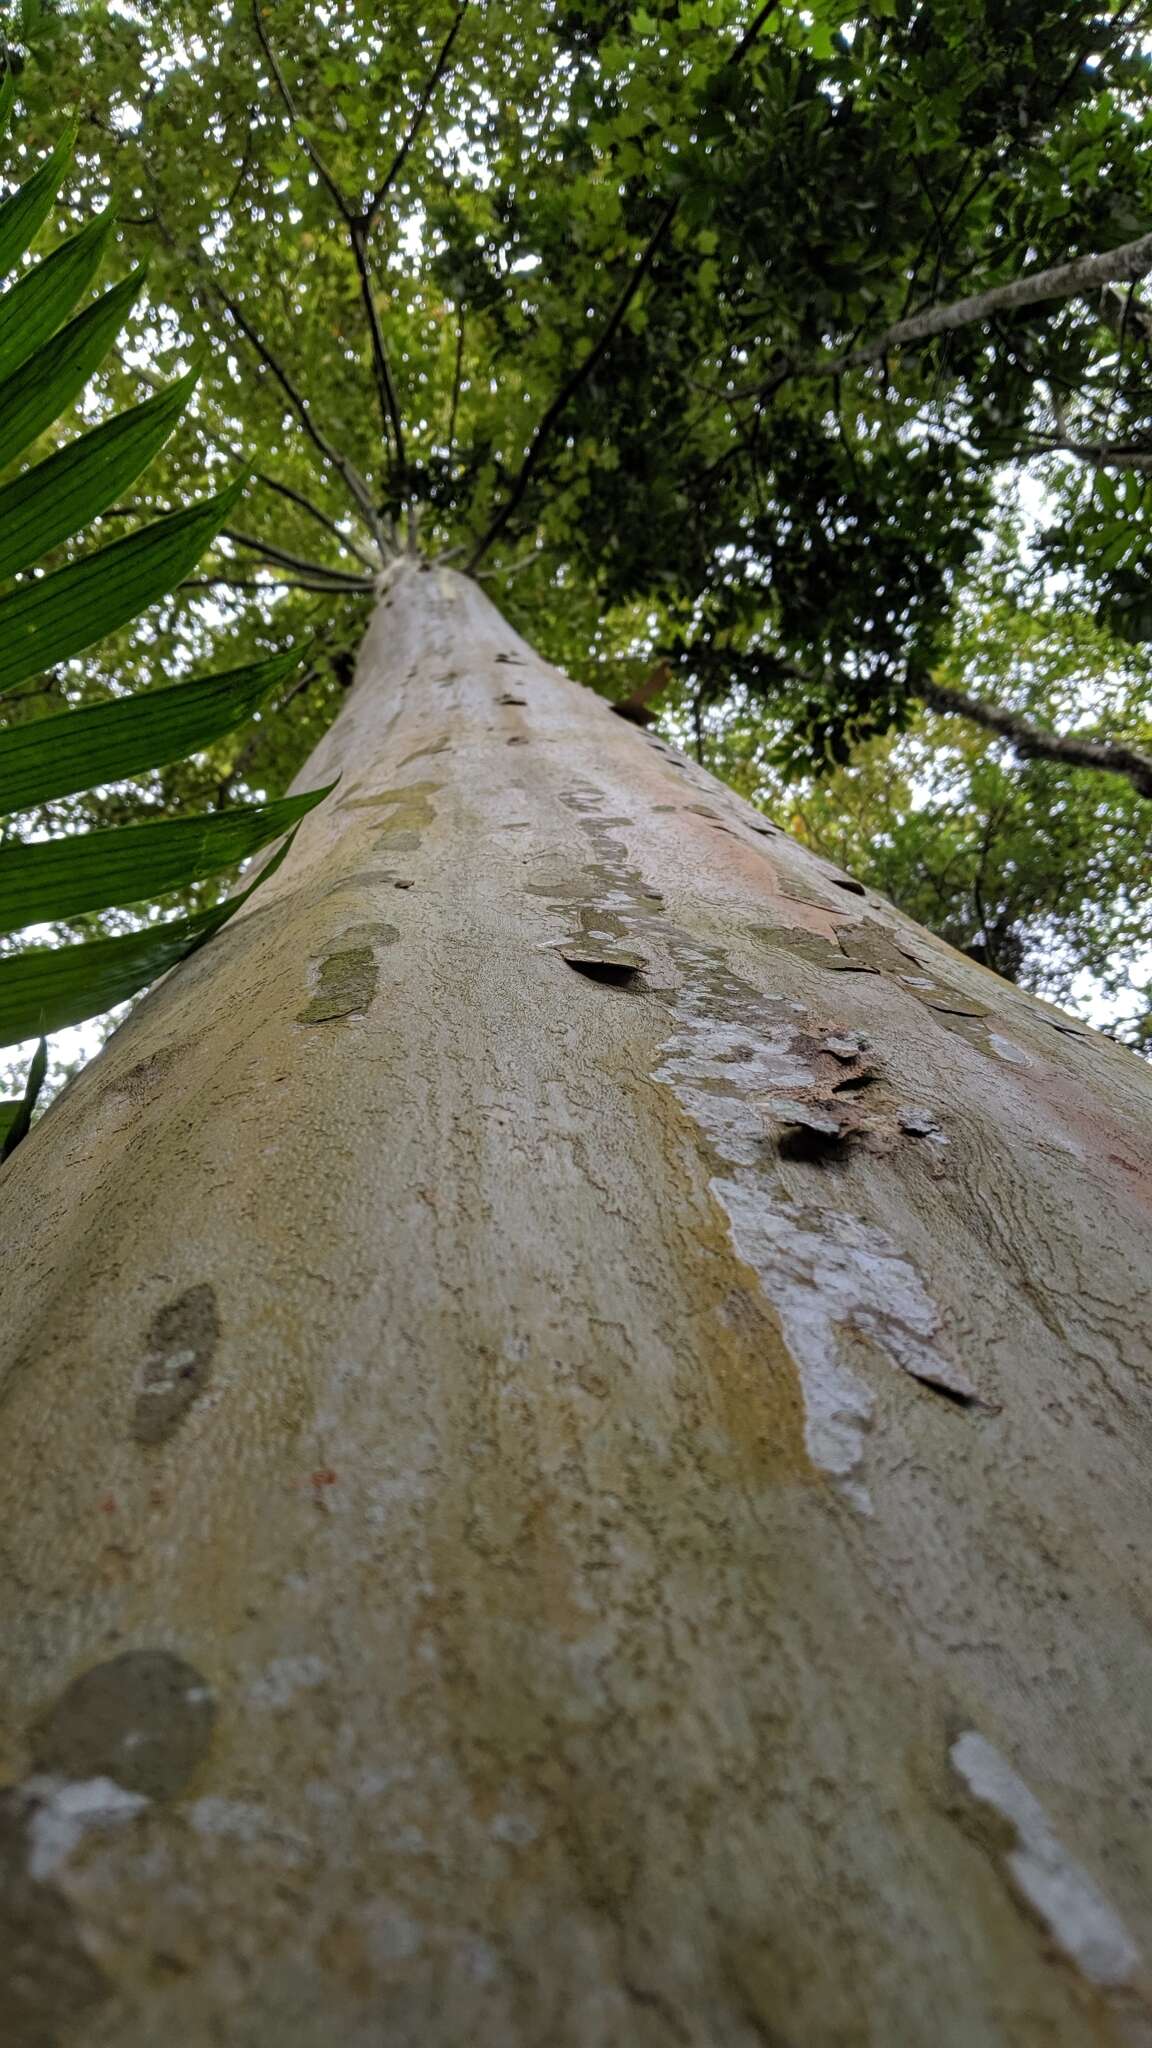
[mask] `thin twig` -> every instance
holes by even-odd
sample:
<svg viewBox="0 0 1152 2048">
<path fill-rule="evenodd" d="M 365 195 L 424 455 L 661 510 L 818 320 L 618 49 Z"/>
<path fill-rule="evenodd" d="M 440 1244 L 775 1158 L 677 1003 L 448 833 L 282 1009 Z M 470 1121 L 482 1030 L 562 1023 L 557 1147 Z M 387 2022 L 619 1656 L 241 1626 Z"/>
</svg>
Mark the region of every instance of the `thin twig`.
<svg viewBox="0 0 1152 2048">
<path fill-rule="evenodd" d="M 380 565 L 350 537 L 343 532 L 338 524 L 301 492 L 262 471 L 253 471 L 253 482 L 275 492 L 297 506 L 329 531 L 341 547 L 354 556 L 373 576 Z"/>
<path fill-rule="evenodd" d="M 438 85 L 447 67 L 455 40 L 467 10 L 468 0 L 462 0 L 422 94 L 412 121 L 387 173 L 367 204 L 362 219 L 366 231 L 371 231 L 384 200 L 403 167 L 416 140 Z"/>
<path fill-rule="evenodd" d="M 644 280 L 650 272 L 663 241 L 679 209 L 680 195 L 674 195 L 662 208 L 655 227 L 614 308 L 589 352 L 570 374 L 547 407 L 534 432 L 506 500 L 482 536 L 467 563 L 467 571 L 471 574 L 504 530 L 522 502 L 554 426 L 606 354 Z"/>
<path fill-rule="evenodd" d="M 663 242 L 680 208 L 679 193 L 664 203 L 653 230 L 595 343 L 556 393 L 534 431 L 505 502 L 482 535 L 466 565 L 470 574 L 503 532 L 523 500 L 550 435 L 574 397 L 587 382 L 607 352 L 641 286 L 650 273 Z M 729 67 L 740 64 L 780 0 L 768 0 L 759 10 L 747 31 L 725 61 Z"/>
<path fill-rule="evenodd" d="M 391 433 L 395 446 L 401 491 L 406 467 L 403 428 L 397 396 L 375 300 L 375 290 L 367 249 L 370 220 L 357 214 L 303 126 L 288 82 L 264 26 L 260 0 L 252 0 L 252 14 L 257 35 L 288 115 L 293 130 L 330 195 L 338 214 L 348 229 L 371 346 L 374 378 L 385 438 Z"/>
<path fill-rule="evenodd" d="M 463 310 L 458 308 L 453 380 L 448 429 L 447 452 L 447 467 L 450 472 L 454 456 L 456 430 L 462 375 L 462 368 L 465 333 L 465 318 Z"/>
<path fill-rule="evenodd" d="M 290 88 L 263 24 L 260 0 L 252 0 L 252 16 L 257 35 L 288 115 L 290 123 L 320 178 L 330 194 L 339 214 L 350 225 L 354 217 L 354 213 L 336 180 L 329 170 L 315 145 L 303 127 Z"/>
<path fill-rule="evenodd" d="M 507 565 L 500 565 L 478 572 L 478 580 L 490 580 L 500 578 L 509 579 L 521 573 L 533 564 L 541 560 L 548 553 L 548 548 L 535 545 L 526 554 Z"/>
<path fill-rule="evenodd" d="M 225 200 L 225 208 L 229 209 L 234 205 L 245 182 L 251 165 L 255 136 L 255 130 L 250 121 L 241 156 L 241 160 L 234 183 Z"/>
<path fill-rule="evenodd" d="M 372 588 L 372 579 L 355 577 L 348 572 L 318 564 L 236 529 L 224 528 L 222 535 L 234 544 L 271 562 L 297 570 L 306 575 L 334 583 L 346 588 L 350 587 L 368 590 Z"/>
<path fill-rule="evenodd" d="M 342 477 L 383 550 L 385 545 L 383 532 L 375 503 L 369 486 L 355 465 L 341 453 L 315 421 L 310 408 L 290 376 L 248 319 L 242 308 L 227 290 L 209 273 L 208 288 L 220 301 L 239 330 L 278 382 L 294 412 L 323 459 L 334 467 Z"/>
</svg>

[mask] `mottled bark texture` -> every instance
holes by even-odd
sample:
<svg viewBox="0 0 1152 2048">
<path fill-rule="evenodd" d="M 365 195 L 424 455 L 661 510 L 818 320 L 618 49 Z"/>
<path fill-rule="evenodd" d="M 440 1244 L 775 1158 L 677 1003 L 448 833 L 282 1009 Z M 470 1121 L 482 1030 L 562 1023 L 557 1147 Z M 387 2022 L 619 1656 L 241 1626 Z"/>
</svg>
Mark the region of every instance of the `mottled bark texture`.
<svg viewBox="0 0 1152 2048">
<path fill-rule="evenodd" d="M 696 767 L 542 663 L 465 577 L 408 565 L 379 605 L 351 699 L 303 779 L 343 778 L 252 907 L 145 1000 L 0 1175 L 5 1271 L 2 1331 L 3 1756 L 0 1999 L 6 2048 L 462 2048 L 1053 2048 L 1148 2043 L 1152 1935 L 1152 1385 L 1148 1344 L 1150 1074 L 1137 1060 L 960 957 L 778 831 Z"/>
</svg>

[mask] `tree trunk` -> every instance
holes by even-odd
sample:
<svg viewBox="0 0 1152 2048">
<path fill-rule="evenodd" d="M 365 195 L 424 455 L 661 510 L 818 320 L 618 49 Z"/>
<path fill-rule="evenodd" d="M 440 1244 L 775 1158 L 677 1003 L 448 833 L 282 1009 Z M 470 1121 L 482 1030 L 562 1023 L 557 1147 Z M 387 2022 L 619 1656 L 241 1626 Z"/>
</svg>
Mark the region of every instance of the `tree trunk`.
<svg viewBox="0 0 1152 2048">
<path fill-rule="evenodd" d="M 943 946 L 786 837 L 699 769 L 539 661 L 466 578 L 407 565 L 379 606 L 352 695 L 303 779 L 343 778 L 250 909 L 148 997 L 5 1168 L 2 1485 L 5 1792 L 0 2006 L 8 2048 L 464 2048 L 796 2048 L 1148 2043 L 1152 1943 L 1150 1465 L 1146 1068 Z"/>
</svg>

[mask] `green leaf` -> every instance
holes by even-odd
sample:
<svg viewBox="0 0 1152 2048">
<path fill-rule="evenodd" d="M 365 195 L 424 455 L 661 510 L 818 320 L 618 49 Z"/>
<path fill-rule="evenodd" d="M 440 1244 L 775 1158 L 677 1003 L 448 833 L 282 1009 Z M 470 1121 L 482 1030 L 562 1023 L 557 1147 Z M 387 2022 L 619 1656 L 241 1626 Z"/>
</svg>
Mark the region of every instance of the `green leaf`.
<svg viewBox="0 0 1152 2048">
<path fill-rule="evenodd" d="M 35 562 L 51 547 L 77 533 L 118 498 L 146 468 L 173 429 L 196 384 L 199 372 L 194 369 L 155 397 L 97 427 L 24 474 L 0 492 L 0 581 Z"/>
<path fill-rule="evenodd" d="M 19 279 L 0 298 L 0 379 L 7 378 L 56 332 L 95 277 L 106 252 L 114 222 L 107 212 L 84 228 Z"/>
<path fill-rule="evenodd" d="M 32 1115 L 47 1071 L 47 1039 L 41 1037 L 29 1069 L 23 1096 L 15 1100 L 0 1102 L 0 1163 L 6 1160 L 26 1136 L 30 1127 Z"/>
<path fill-rule="evenodd" d="M 35 173 L 0 207 L 0 276 L 6 275 L 26 252 L 51 209 L 72 155 L 74 133 L 65 136 Z"/>
<path fill-rule="evenodd" d="M 123 1002 L 178 963 L 215 933 L 280 865 L 292 844 L 291 837 L 243 893 L 204 912 L 117 938 L 52 949 L 36 949 L 0 958 L 0 1046 L 64 1029 Z"/>
<path fill-rule="evenodd" d="M 7 934 L 33 922 L 56 923 L 84 913 L 158 898 L 242 861 L 297 823 L 336 785 L 264 804 L 210 814 L 108 829 L 0 849 L 0 934 Z"/>
<path fill-rule="evenodd" d="M 145 274 L 142 266 L 105 294 L 64 329 L 0 388 L 0 468 L 5 467 L 72 403 L 105 356 L 143 284 Z"/>
<path fill-rule="evenodd" d="M 0 84 L 0 140 L 6 135 L 9 126 L 16 93 L 16 77 L 9 63 L 5 70 L 2 84 Z"/>
<path fill-rule="evenodd" d="M 117 781 L 202 749 L 252 716 L 265 695 L 297 667 L 300 652 L 292 650 L 268 660 L 178 685 L 28 723 L 0 733 L 0 817 L 91 787 Z"/>
<path fill-rule="evenodd" d="M 50 576 L 18 587 L 0 601 L 0 692 L 69 658 L 129 621 L 172 589 L 189 573 L 242 494 L 246 481 L 242 477 L 208 500 L 156 522 L 136 534 L 85 557 Z"/>
</svg>

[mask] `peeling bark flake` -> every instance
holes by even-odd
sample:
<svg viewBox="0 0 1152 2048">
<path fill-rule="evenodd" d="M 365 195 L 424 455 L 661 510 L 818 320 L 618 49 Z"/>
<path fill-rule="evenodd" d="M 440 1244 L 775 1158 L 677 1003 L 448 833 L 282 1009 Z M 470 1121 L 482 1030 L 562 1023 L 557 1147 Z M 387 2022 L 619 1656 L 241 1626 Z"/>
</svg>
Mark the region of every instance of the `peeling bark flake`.
<svg viewBox="0 0 1152 2048">
<path fill-rule="evenodd" d="M 645 962 L 637 955 L 603 952 L 593 952 L 589 949 L 564 949 L 561 954 L 567 965 L 586 979 L 611 987 L 620 988 L 635 987 L 639 980 Z"/>
<path fill-rule="evenodd" d="M 839 1117 L 805 1100 L 817 1078 L 805 1050 L 820 1053 L 822 1043 L 797 1029 L 796 1007 L 711 973 L 706 958 L 681 945 L 677 964 L 695 972 L 677 997 L 677 1029 L 653 1078 L 670 1086 L 705 1138 L 719 1169 L 709 1186 L 728 1218 L 736 1252 L 753 1270 L 777 1313 L 799 1377 L 805 1406 L 805 1439 L 810 1459 L 862 1513 L 872 1512 L 869 1494 L 858 1476 L 874 1406 L 870 1388 L 842 1359 L 842 1332 L 850 1328 L 872 1341 L 892 1365 L 962 1406 L 978 1404 L 977 1392 L 940 1344 L 938 1312 L 911 1262 L 883 1232 L 851 1214 L 789 1202 L 764 1173 L 763 1114 L 765 1108 L 810 1129 L 817 1143 L 838 1146 L 844 1135 Z"/>
<path fill-rule="evenodd" d="M 1141 1957 L 1125 1926 L 1091 1877 L 1063 1848 L 1038 1800 L 1002 1755 L 980 1732 L 966 1731 L 951 1745 L 950 1760 L 975 1800 L 994 1809 L 1014 1830 L 1017 1842 L 1007 1855 L 1008 1870 L 1017 1888 L 1046 1925 L 1053 1938 L 1090 1982 L 1103 1987 L 1119 1987 L 1130 1983 L 1141 1967 Z"/>
<path fill-rule="evenodd" d="M 897 1113 L 897 1118 L 900 1128 L 909 1135 L 930 1137 L 943 1144 L 948 1142 L 942 1131 L 937 1117 L 930 1111 L 915 1105 L 905 1104 L 900 1107 Z"/>
<path fill-rule="evenodd" d="M 806 1404 L 806 1440 L 812 1462 L 839 1480 L 848 1499 L 870 1512 L 870 1497 L 852 1477 L 861 1461 L 874 1406 L 870 1389 L 839 1360 L 839 1331 L 851 1327 L 872 1341 L 894 1367 L 964 1405 L 977 1403 L 976 1389 L 938 1348 L 939 1316 L 915 1269 L 883 1232 L 847 1213 L 773 1202 L 748 1179 L 719 1179 L 712 1184 L 729 1217 L 738 1254 L 756 1271 L 780 1316 L 784 1335 L 800 1374 Z"/>
<path fill-rule="evenodd" d="M 1032 1062 L 1028 1054 L 1014 1042 L 994 1031 L 990 1031 L 988 1041 L 990 1047 L 997 1056 L 1006 1063 L 1023 1066 L 1030 1066 Z"/>
<path fill-rule="evenodd" d="M 870 1041 L 861 1032 L 847 1032 L 823 1037 L 820 1042 L 820 1049 L 830 1054 L 837 1059 L 847 1063 L 857 1059 L 869 1050 Z"/>
</svg>

